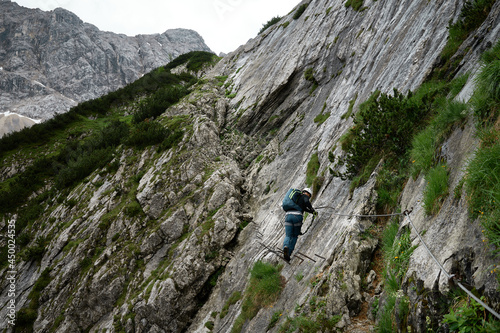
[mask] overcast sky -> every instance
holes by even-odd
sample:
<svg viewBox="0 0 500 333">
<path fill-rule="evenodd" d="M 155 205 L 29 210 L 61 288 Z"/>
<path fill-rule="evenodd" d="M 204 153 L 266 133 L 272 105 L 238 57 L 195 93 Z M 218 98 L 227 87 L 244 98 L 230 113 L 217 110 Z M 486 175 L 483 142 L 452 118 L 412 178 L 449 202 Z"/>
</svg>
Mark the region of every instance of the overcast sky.
<svg viewBox="0 0 500 333">
<path fill-rule="evenodd" d="M 275 16 L 283 16 L 288 14 L 301 0 L 135 0 L 12 0 L 20 5 L 31 8 L 39 8 L 46 11 L 59 7 L 64 8 L 74 13 L 84 21 L 95 25 L 101 30 L 129 35 L 162 33 L 169 29 L 181 28 L 192 29 L 198 32 L 204 39 L 206 44 L 217 54 L 221 52 L 228 53 L 257 35 L 263 25 Z"/>
</svg>

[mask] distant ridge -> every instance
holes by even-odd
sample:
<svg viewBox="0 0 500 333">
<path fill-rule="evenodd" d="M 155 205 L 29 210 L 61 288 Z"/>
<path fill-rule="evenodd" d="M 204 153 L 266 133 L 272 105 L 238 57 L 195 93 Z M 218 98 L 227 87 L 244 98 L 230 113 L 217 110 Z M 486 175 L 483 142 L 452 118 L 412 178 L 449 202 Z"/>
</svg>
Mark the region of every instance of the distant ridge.
<svg viewBox="0 0 500 333">
<path fill-rule="evenodd" d="M 131 37 L 121 34 L 101 31 L 93 25 L 84 22 L 73 13 L 61 8 L 48 11 L 26 8 L 9 1 L 0 1 L 0 75 L 0 112 L 12 112 L 32 118 L 45 120 L 50 118 L 56 113 L 64 113 L 79 102 L 96 98 L 108 92 L 113 91 L 137 79 L 153 69 L 166 64 L 177 56 L 192 51 L 211 51 L 199 34 L 193 30 L 179 29 L 168 30 L 163 33 Z"/>
<path fill-rule="evenodd" d="M 20 130 L 26 127 L 29 127 L 37 123 L 37 121 L 17 114 L 9 113 L 0 113 L 0 138 L 9 133 Z"/>
</svg>

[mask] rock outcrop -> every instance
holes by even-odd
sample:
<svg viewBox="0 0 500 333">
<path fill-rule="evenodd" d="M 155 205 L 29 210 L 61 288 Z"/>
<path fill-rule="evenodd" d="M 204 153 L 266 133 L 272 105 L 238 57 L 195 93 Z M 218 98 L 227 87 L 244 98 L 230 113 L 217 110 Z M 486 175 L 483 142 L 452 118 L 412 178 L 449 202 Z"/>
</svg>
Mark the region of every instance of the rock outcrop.
<svg viewBox="0 0 500 333">
<path fill-rule="evenodd" d="M 446 43 L 448 24 L 459 16 L 463 1 L 392 0 L 364 1 L 364 11 L 356 11 L 341 2 L 317 0 L 300 2 L 303 13 L 297 19 L 295 10 L 246 44 L 225 57 L 193 87 L 191 93 L 154 120 L 164 125 L 179 116 L 186 132 L 179 145 L 163 152 L 153 147 L 142 149 L 120 147 L 112 163 L 117 170 L 108 167 L 97 171 L 76 186 L 61 192 L 37 193 L 42 210 L 30 227 L 34 233 L 28 246 L 35 247 L 39 239 L 47 241 L 40 260 L 20 260 L 16 263 L 18 295 L 16 301 L 19 310 L 32 305 L 34 283 L 39 287 L 33 328 L 38 332 L 231 332 L 246 304 L 234 295 L 243 294 L 248 286 L 249 270 L 258 259 L 281 266 L 282 290 L 275 304 L 261 309 L 242 325 L 242 332 L 277 332 L 287 319 L 304 315 L 327 320 L 330 331 L 359 332 L 372 330 L 377 319 L 369 308 L 376 298 L 383 305 L 384 295 L 380 268 L 373 267 L 378 255 L 379 241 L 368 232 L 380 227 L 375 218 L 377 167 L 365 184 L 350 192 L 350 181 L 336 177 L 328 170 L 334 166 L 331 157 L 343 155 L 339 140 L 353 124 L 352 119 L 344 116 L 352 107 L 354 112 L 376 89 L 388 93 L 394 88 L 404 92 L 416 89 L 430 73 Z M 425 178 L 408 179 L 398 203 L 403 210 L 412 210 L 410 217 L 429 247 L 448 271 L 464 277 L 468 284 L 487 295 L 491 306 L 500 309 L 500 297 L 496 275 L 487 273 L 496 260 L 484 245 L 478 223 L 469 217 L 466 198 L 446 197 L 438 214 L 427 216 L 422 207 Z M 435 320 L 451 287 L 417 238 L 407 215 L 396 218 L 400 234 L 410 229 L 411 244 L 416 246 L 398 294 L 410 302 L 407 324 L 416 332 L 427 332 L 427 319 Z M 318 156 L 320 182 L 312 204 L 322 208 L 317 218 L 307 217 L 290 265 L 283 262 L 279 253 L 284 235 L 280 203 L 287 188 L 305 186 L 307 165 L 313 155 Z M 468 46 L 458 72 L 472 73 L 458 98 L 468 100 L 473 90 L 479 55 L 500 38 L 500 4 L 498 0 L 478 32 L 464 43 Z M 472 120 L 454 129 L 441 147 L 450 166 L 449 184 L 453 192 L 463 177 L 463 171 L 478 144 Z M 5 318 L 8 287 L 2 284 L 0 316 Z M 1 174 L 13 174 L 11 166 L 2 164 Z M 329 111 L 326 121 L 318 122 L 314 118 Z M 24 165 L 11 155 L 12 164 Z"/>
<path fill-rule="evenodd" d="M 0 114 L 0 139 L 4 135 L 16 131 L 18 131 L 26 127 L 29 127 L 37 123 L 36 121 L 27 117 L 22 116 L 15 114 L 7 113 L 5 114 Z"/>
<path fill-rule="evenodd" d="M 171 29 L 161 34 L 129 36 L 101 31 L 96 27 L 81 20 L 74 14 L 62 8 L 47 12 L 36 9 L 29 9 L 8 1 L 0 1 L 0 113 L 9 111 L 36 119 L 46 120 L 56 113 L 62 113 L 80 102 L 96 98 L 136 80 L 144 74 L 167 63 L 179 55 L 192 51 L 211 51 L 196 31 L 184 29 Z"/>
</svg>

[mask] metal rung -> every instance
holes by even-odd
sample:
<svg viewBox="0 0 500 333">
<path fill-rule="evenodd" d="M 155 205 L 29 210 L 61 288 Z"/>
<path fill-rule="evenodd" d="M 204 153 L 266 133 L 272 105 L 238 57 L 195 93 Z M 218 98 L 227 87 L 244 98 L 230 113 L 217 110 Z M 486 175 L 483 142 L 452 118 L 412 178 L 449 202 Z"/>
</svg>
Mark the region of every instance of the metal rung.
<svg viewBox="0 0 500 333">
<path fill-rule="evenodd" d="M 289 264 L 291 263 L 287 261 L 283 258 L 283 257 L 281 253 L 270 248 L 268 246 L 261 242 L 258 243 L 265 248 L 270 252 L 275 254 L 276 255 L 281 259 Z"/>
<path fill-rule="evenodd" d="M 316 263 L 316 260 L 315 260 L 304 254 L 298 251 L 297 250 L 297 254 L 299 254 L 312 261 Z"/>
</svg>

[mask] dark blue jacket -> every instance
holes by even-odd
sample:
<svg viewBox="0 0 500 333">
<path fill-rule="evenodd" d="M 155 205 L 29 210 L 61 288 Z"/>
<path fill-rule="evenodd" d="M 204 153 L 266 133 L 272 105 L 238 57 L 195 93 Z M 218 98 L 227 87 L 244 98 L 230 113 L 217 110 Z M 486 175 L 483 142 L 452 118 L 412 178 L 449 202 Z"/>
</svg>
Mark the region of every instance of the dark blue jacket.
<svg viewBox="0 0 500 333">
<path fill-rule="evenodd" d="M 309 212 L 310 213 L 314 213 L 315 211 L 312 206 L 309 200 L 309 196 L 304 194 L 302 194 L 298 200 L 297 203 L 303 211 Z"/>
</svg>

